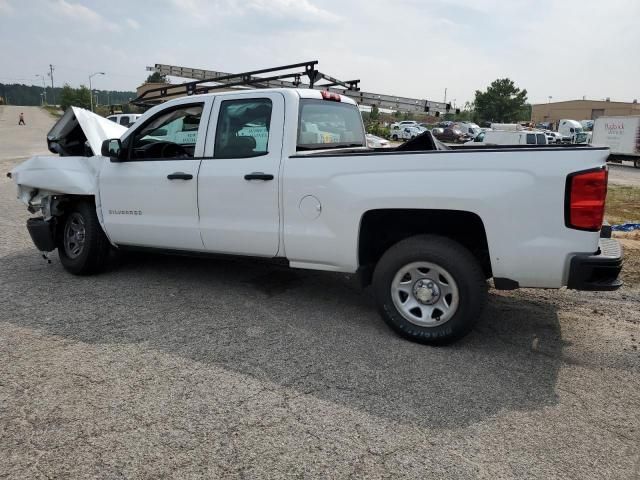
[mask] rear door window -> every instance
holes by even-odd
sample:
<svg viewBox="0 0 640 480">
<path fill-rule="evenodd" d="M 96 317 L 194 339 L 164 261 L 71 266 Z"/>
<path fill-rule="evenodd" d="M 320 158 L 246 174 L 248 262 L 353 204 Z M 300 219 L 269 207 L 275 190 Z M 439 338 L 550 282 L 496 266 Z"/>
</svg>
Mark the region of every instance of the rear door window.
<svg viewBox="0 0 640 480">
<path fill-rule="evenodd" d="M 214 153 L 214 158 L 249 158 L 267 154 L 272 110 L 272 101 L 266 98 L 258 99 L 253 99 L 226 100 L 221 103 L 216 130 Z"/>
</svg>

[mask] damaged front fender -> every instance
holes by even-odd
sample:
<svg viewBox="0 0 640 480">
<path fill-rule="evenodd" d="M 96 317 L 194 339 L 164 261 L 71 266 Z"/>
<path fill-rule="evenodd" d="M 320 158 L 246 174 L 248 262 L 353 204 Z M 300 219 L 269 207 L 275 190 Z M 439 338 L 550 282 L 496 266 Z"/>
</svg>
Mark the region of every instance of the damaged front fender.
<svg viewBox="0 0 640 480">
<path fill-rule="evenodd" d="M 98 177 L 101 165 L 106 159 L 98 156 L 90 157 L 67 157 L 37 156 L 29 159 L 14 168 L 10 173 L 12 179 L 18 187 L 18 198 L 28 206 L 39 205 L 42 198 L 53 195 L 67 194 L 72 195 L 89 195 L 95 197 L 98 193 Z"/>
</svg>

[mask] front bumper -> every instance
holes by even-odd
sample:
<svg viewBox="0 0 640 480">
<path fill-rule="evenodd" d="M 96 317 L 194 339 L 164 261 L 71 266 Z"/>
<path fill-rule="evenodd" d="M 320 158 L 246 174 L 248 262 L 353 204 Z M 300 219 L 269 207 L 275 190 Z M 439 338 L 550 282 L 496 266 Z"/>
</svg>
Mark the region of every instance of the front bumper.
<svg viewBox="0 0 640 480">
<path fill-rule="evenodd" d="M 50 252 L 56 248 L 55 237 L 55 231 L 56 225 L 55 220 L 46 221 L 41 216 L 27 219 L 27 228 L 33 242 L 37 249 L 43 252 Z"/>
<path fill-rule="evenodd" d="M 576 255 L 571 260 L 567 288 L 576 290 L 609 291 L 616 290 L 622 286 L 623 282 L 617 278 L 622 269 L 623 259 L 622 247 L 617 240 L 609 238 L 601 238 L 599 242 L 599 248 L 597 254 L 585 255 Z"/>
</svg>

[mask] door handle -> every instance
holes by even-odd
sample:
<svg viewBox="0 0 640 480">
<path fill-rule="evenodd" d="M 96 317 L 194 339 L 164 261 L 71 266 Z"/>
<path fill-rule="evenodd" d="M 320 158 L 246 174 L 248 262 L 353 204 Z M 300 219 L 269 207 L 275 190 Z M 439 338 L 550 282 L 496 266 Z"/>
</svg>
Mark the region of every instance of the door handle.
<svg viewBox="0 0 640 480">
<path fill-rule="evenodd" d="M 191 180 L 193 177 L 193 175 L 182 172 L 175 172 L 166 176 L 170 180 L 174 180 L 178 179 L 185 180 Z"/>
<path fill-rule="evenodd" d="M 274 176 L 271 174 L 266 174 L 262 172 L 253 172 L 249 174 L 246 174 L 244 177 L 245 180 L 261 180 L 266 181 L 273 180 Z"/>
</svg>

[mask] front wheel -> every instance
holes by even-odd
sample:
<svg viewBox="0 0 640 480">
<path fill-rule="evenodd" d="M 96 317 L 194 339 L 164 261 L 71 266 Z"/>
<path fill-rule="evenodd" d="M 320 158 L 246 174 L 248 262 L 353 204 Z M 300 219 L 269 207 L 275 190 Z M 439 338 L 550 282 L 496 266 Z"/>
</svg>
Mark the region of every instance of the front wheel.
<svg viewBox="0 0 640 480">
<path fill-rule="evenodd" d="M 392 140 L 397 141 L 398 139 L 398 137 L 395 133 L 392 137 Z"/>
<path fill-rule="evenodd" d="M 60 260 L 64 268 L 71 273 L 77 275 L 87 275 L 102 271 L 106 266 L 109 253 L 111 248 L 109 242 L 100 225 L 96 214 L 95 207 L 92 203 L 82 201 L 72 205 L 68 208 L 58 225 L 57 247 Z"/>
<path fill-rule="evenodd" d="M 386 323 L 403 337 L 417 342 L 429 344 L 442 344 L 451 343 L 469 333 L 485 306 L 487 295 L 487 286 L 484 274 L 476 258 L 465 247 L 450 239 L 434 235 L 421 235 L 406 239 L 393 246 L 383 255 L 375 269 L 373 283 L 376 301 L 380 312 Z"/>
</svg>

